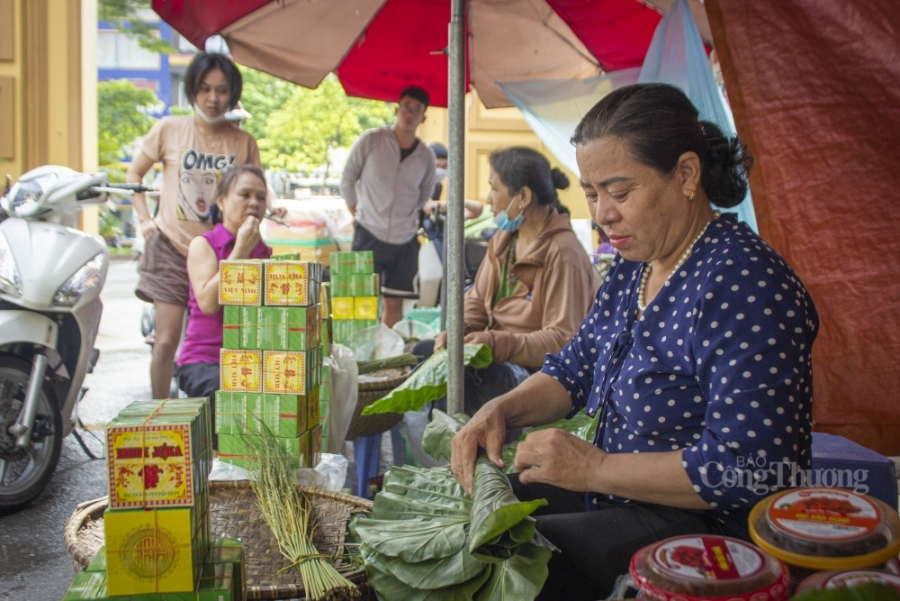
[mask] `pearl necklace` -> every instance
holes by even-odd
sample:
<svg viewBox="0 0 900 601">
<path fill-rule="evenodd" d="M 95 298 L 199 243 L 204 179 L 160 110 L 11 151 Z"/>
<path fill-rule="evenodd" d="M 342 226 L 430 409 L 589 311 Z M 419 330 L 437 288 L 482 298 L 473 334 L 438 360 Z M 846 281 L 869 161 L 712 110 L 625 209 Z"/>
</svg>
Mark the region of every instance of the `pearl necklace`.
<svg viewBox="0 0 900 601">
<path fill-rule="evenodd" d="M 706 223 L 697 235 L 685 249 L 672 268 L 667 276 L 666 281 L 685 263 L 692 253 L 692 249 L 701 238 L 710 224 L 719 218 L 721 214 L 719 211 L 714 211 L 713 217 Z M 646 308 L 645 297 L 645 290 L 652 268 L 652 264 L 648 262 L 643 265 L 638 291 L 637 308 L 640 313 L 644 312 Z"/>
</svg>

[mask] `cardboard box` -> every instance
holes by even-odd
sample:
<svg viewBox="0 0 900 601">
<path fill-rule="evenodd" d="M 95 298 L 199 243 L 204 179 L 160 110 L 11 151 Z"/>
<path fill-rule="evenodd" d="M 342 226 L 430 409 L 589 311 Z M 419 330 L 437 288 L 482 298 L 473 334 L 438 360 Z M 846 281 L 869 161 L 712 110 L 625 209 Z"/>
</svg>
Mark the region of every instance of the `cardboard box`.
<svg viewBox="0 0 900 601">
<path fill-rule="evenodd" d="M 351 274 L 351 292 L 350 296 L 359 297 L 367 297 L 378 296 L 381 294 L 380 285 L 380 276 L 377 274 Z"/>
<path fill-rule="evenodd" d="M 219 434 L 219 460 L 245 469 L 252 470 L 258 468 L 258 458 L 256 454 L 258 446 L 261 442 L 261 436 L 246 434 L 237 435 L 229 434 Z M 295 469 L 301 467 L 301 452 L 306 450 L 306 447 L 301 445 L 301 436 L 281 437 L 276 438 L 280 447 L 289 455 L 290 467 Z"/>
<path fill-rule="evenodd" d="M 251 434 L 258 435 L 268 430 L 278 437 L 286 437 L 297 436 L 308 428 L 309 403 L 318 404 L 319 394 L 303 395 L 285 395 L 242 393 L 224 393 L 220 391 L 216 393 L 216 433 L 221 434 Z"/>
<path fill-rule="evenodd" d="M 141 508 L 194 505 L 198 491 L 206 488 L 212 459 L 210 407 L 207 399 L 169 399 L 162 401 L 153 401 L 153 405 L 140 402 L 126 408 L 108 424 L 106 429 L 109 508 Z"/>
<path fill-rule="evenodd" d="M 258 260 L 251 260 L 231 261 L 225 260 L 219 262 L 219 305 L 260 305 L 262 301 L 263 276 L 262 267 L 262 262 Z"/>
<path fill-rule="evenodd" d="M 338 297 L 336 296 L 332 298 L 332 318 L 335 320 L 349 320 L 355 318 L 355 299 L 352 297 Z"/>
<path fill-rule="evenodd" d="M 316 304 L 318 293 L 318 284 L 309 274 L 309 267 L 310 263 L 301 261 L 286 261 L 282 262 L 266 261 L 264 265 L 265 289 L 265 297 L 264 302 L 265 306 L 282 305 L 302 306 Z"/>
<path fill-rule="evenodd" d="M 241 312 L 239 306 L 233 305 L 224 305 L 223 326 L 223 348 L 237 349 L 241 348 L 240 343 Z"/>
<path fill-rule="evenodd" d="M 262 379 L 263 375 L 262 364 L 262 351 L 256 350 L 244 350 L 220 349 L 220 390 L 227 392 L 262 392 Z"/>
<path fill-rule="evenodd" d="M 178 508 L 143 510 L 117 510 L 107 509 L 104 513 L 104 531 L 107 554 L 107 588 L 110 595 L 116 596 L 155 593 L 193 592 L 210 546 L 208 506 L 199 508 Z"/>
<path fill-rule="evenodd" d="M 372 251 L 345 251 L 331 253 L 329 260 L 331 274 L 360 273 L 373 273 L 374 269 L 374 261 Z"/>
<path fill-rule="evenodd" d="M 264 379 L 262 391 L 267 394 L 296 394 L 305 395 L 315 387 L 315 372 L 318 367 L 316 361 L 317 351 L 311 349 L 304 351 L 263 351 L 263 375 Z"/>
<path fill-rule="evenodd" d="M 353 296 L 353 280 L 354 274 L 343 274 L 339 273 L 332 275 L 330 284 L 333 297 L 348 297 Z"/>
<path fill-rule="evenodd" d="M 369 297 L 356 297 L 354 300 L 354 314 L 353 318 L 359 320 L 377 320 L 379 316 L 379 300 L 377 296 L 373 296 Z"/>
<path fill-rule="evenodd" d="M 107 599 L 109 596 L 106 583 L 107 580 L 105 571 L 85 571 L 77 574 L 72 582 L 63 598 L 63 601 L 83 601 L 90 600 Z"/>
<path fill-rule="evenodd" d="M 339 344 L 345 344 L 348 338 L 354 334 L 357 330 L 356 320 L 350 319 L 335 319 L 331 322 L 332 330 L 332 342 Z"/>
<path fill-rule="evenodd" d="M 238 306 L 240 317 L 240 330 L 239 328 L 240 343 L 238 347 L 230 347 L 225 344 L 225 348 L 232 348 L 252 350 L 259 350 L 259 335 L 258 330 L 259 312 L 262 307 L 252 306 Z"/>
<path fill-rule="evenodd" d="M 242 544 L 239 539 L 214 539 L 211 544 L 207 560 L 203 565 L 200 577 L 193 591 L 187 592 L 152 593 L 113 597 L 108 594 L 105 564 L 103 569 L 92 570 L 93 562 L 86 571 L 76 575 L 72 584 L 64 597 L 64 601 L 85 601 L 89 600 L 126 601 L 246 601 L 246 592 L 244 588 L 246 573 Z"/>
<path fill-rule="evenodd" d="M 273 350 L 306 350 L 319 345 L 321 341 L 320 328 L 319 305 L 313 306 L 283 308 L 279 307 L 267 308 L 266 319 L 272 319 L 272 347 L 264 347 Z"/>
</svg>

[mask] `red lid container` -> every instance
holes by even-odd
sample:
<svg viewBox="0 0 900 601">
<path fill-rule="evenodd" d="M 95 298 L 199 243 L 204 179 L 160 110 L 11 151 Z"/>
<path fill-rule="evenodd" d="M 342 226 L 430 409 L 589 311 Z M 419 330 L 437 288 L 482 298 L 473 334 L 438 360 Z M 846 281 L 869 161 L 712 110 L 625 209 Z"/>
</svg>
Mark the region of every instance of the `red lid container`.
<svg viewBox="0 0 900 601">
<path fill-rule="evenodd" d="M 820 572 L 813 574 L 802 581 L 797 588 L 797 593 L 812 590 L 858 587 L 873 582 L 892 586 L 900 591 L 900 576 L 883 570 L 848 570 L 844 571 L 836 571 Z"/>
<path fill-rule="evenodd" d="M 642 598 L 654 601 L 783 601 L 789 598 L 789 571 L 783 563 L 752 545 L 734 538 L 708 535 L 677 536 L 641 548 L 632 558 L 629 572 L 641 591 Z"/>
</svg>

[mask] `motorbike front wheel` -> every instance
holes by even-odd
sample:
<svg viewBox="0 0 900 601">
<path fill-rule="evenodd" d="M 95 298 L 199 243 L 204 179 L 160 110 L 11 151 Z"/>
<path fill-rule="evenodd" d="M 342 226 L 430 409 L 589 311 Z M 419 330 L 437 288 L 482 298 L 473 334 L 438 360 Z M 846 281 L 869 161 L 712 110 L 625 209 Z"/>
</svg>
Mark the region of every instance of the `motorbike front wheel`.
<svg viewBox="0 0 900 601">
<path fill-rule="evenodd" d="M 16 446 L 16 437 L 9 432 L 9 428 L 15 424 L 23 406 L 31 369 L 29 362 L 13 357 L 0 355 L 0 512 L 21 508 L 37 497 L 47 484 L 54 471 L 60 457 L 62 438 L 62 420 L 59 410 L 47 390 L 42 388 L 38 395 L 38 404 L 31 441 L 27 449 Z"/>
</svg>

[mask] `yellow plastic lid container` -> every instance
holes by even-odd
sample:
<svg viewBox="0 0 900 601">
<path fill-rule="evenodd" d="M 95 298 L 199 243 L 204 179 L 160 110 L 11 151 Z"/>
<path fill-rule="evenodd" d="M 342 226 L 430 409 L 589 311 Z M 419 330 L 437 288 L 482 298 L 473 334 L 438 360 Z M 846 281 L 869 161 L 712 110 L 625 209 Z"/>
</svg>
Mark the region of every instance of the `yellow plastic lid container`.
<svg viewBox="0 0 900 601">
<path fill-rule="evenodd" d="M 833 571 L 880 567 L 900 553 L 900 517 L 896 511 L 883 502 L 873 497 L 836 488 L 812 487 L 786 490 L 766 497 L 752 509 L 749 519 L 749 531 L 754 542 L 762 549 L 793 566 L 819 571 Z"/>
</svg>

